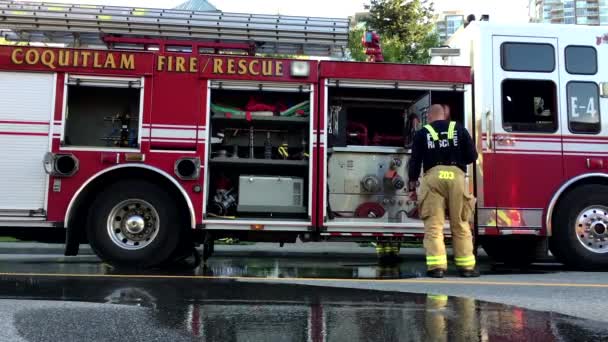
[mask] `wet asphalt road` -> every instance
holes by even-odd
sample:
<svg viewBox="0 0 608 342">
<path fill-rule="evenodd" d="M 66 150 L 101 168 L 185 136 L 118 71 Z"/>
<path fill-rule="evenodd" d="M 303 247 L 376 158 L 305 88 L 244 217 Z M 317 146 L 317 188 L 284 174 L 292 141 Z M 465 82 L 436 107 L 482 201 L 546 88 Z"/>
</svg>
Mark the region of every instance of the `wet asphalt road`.
<svg viewBox="0 0 608 342">
<path fill-rule="evenodd" d="M 0 286 L 0 297 L 15 299 L 0 300 L 0 340 L 5 341 L 275 341 L 556 341 L 599 341 L 608 334 L 608 329 L 598 324 L 557 314 L 545 313 L 467 299 L 433 294 L 427 295 L 277 284 L 270 285 L 243 282 L 234 280 L 185 279 L 133 279 L 111 278 L 107 279 L 85 278 L 14 277 L 4 276 Z"/>
<path fill-rule="evenodd" d="M 447 278 L 442 285 L 420 277 L 418 263 L 406 262 L 390 267 L 377 265 L 373 260 L 334 260 L 330 259 L 217 257 L 211 259 L 208 266 L 195 269 L 177 268 L 142 272 L 116 269 L 100 263 L 95 257 L 75 257 L 5 255 L 0 257 L 0 341 L 280 341 L 589 341 L 608 340 L 608 328 L 604 322 L 486 302 L 464 297 L 450 296 L 449 288 L 484 288 L 483 284 L 455 284 L 460 278 Z M 481 266 L 484 276 L 478 282 L 490 282 L 485 288 L 497 292 L 503 291 L 492 277 L 541 277 L 558 273 L 548 266 L 522 274 L 492 269 L 486 264 Z M 591 296 L 588 301 L 599 301 L 593 291 L 608 291 L 603 287 L 575 287 L 579 297 Z M 542 291 L 551 292 L 561 288 L 539 286 Z M 379 287 L 382 291 L 351 288 L 356 287 Z M 418 293 L 408 293 L 408 286 Z M 401 292 L 389 291 L 391 286 Z M 515 291 L 525 292 L 525 287 Z"/>
</svg>

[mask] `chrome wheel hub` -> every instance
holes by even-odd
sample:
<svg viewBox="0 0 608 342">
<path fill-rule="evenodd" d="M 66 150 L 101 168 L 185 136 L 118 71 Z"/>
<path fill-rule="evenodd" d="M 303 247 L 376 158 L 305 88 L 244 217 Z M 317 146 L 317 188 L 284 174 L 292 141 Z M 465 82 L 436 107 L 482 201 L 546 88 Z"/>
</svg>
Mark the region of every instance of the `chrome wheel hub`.
<svg viewBox="0 0 608 342">
<path fill-rule="evenodd" d="M 138 234 L 142 232 L 145 228 L 145 222 L 143 217 L 138 215 L 133 215 L 128 218 L 126 224 L 126 228 L 129 233 L 134 234 Z"/>
<path fill-rule="evenodd" d="M 148 245 L 156 238 L 159 228 L 159 217 L 155 208 L 149 203 L 143 200 L 137 199 L 130 199 L 121 202 L 114 206 L 110 212 L 107 222 L 107 231 L 113 243 L 124 249 L 131 250 L 136 250 L 144 248 Z"/>
<path fill-rule="evenodd" d="M 592 206 L 585 209 L 578 215 L 575 228 L 578 240 L 585 248 L 595 253 L 608 253 L 608 207 L 597 205 L 599 206 Z"/>
</svg>

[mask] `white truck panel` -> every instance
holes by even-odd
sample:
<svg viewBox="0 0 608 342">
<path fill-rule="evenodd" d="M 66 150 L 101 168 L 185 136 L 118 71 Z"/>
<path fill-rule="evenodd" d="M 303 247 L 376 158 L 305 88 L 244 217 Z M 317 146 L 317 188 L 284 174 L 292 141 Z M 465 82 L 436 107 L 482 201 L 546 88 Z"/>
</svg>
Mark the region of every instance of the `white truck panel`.
<svg viewBox="0 0 608 342">
<path fill-rule="evenodd" d="M 48 177 L 43 168 L 43 158 L 45 153 L 49 151 L 49 132 L 54 103 L 54 74 L 11 72 L 0 72 L 0 139 L 0 210 L 31 210 L 46 209 L 46 197 L 48 182 Z"/>
</svg>

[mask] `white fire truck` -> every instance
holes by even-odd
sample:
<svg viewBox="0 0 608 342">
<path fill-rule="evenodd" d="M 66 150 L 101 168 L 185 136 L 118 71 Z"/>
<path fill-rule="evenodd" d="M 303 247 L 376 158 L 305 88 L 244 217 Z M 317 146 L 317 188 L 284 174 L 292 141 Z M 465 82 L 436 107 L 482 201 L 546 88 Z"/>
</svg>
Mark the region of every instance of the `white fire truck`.
<svg viewBox="0 0 608 342">
<path fill-rule="evenodd" d="M 343 62 L 348 35 L 348 20 L 115 7 L 35 3 L 0 0 L 0 34 L 8 41 L 31 43 L 0 46 L 0 225 L 4 234 L 32 240 L 64 242 L 66 255 L 77 255 L 80 243 L 89 243 L 101 258 L 116 265 L 155 266 L 189 253 L 201 242 L 208 257 L 212 253 L 214 240 L 230 236 L 242 240 L 287 243 L 297 241 L 372 241 L 388 246 L 423 237 L 423 225 L 405 188 L 411 138 L 426 120 L 426 112 L 433 102 L 450 106 L 452 119 L 464 123 L 476 140 L 480 158 L 469 170 L 467 183 L 479 200 L 474 226 L 476 240 L 493 258 L 510 263 L 527 264 L 548 247 L 559 260 L 578 268 L 608 266 L 608 125 L 605 98 L 608 88 L 600 60 L 608 38 L 600 28 L 547 25 L 502 26 L 475 21 L 456 34 L 448 48 L 435 49 L 436 65 Z M 329 60 L 269 58 L 272 54 L 330 56 Z"/>
<path fill-rule="evenodd" d="M 450 65 L 468 65 L 474 74 L 471 123 L 481 154 L 475 174 L 475 188 L 479 200 L 477 218 L 478 235 L 484 248 L 490 255 L 505 261 L 527 261 L 533 258 L 533 247 L 548 241 L 551 252 L 561 261 L 576 268 L 606 267 L 608 260 L 608 124 L 608 70 L 600 62 L 608 47 L 608 31 L 602 27 L 542 24 L 506 25 L 477 22 L 462 29 L 448 41 L 451 48 L 459 48 L 459 56 L 450 56 L 450 49 L 445 49 L 442 57 L 436 57 L 435 62 Z"/>
</svg>

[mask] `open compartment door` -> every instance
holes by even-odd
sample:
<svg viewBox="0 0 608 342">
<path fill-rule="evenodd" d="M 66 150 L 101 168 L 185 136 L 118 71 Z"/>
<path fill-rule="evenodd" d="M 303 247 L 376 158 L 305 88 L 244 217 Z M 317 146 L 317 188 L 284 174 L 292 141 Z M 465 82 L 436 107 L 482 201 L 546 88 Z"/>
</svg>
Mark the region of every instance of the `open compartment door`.
<svg viewBox="0 0 608 342">
<path fill-rule="evenodd" d="M 418 218 L 415 201 L 410 198 L 407 190 L 409 162 L 413 137 L 426 122 L 427 112 L 432 104 L 439 103 L 450 107 L 451 119 L 464 123 L 468 104 L 465 100 L 469 87 L 463 84 L 442 84 L 423 82 L 400 82 L 327 79 L 324 84 L 324 140 L 328 143 L 322 156 L 324 162 L 322 182 L 324 234 L 352 234 L 367 234 L 371 236 L 393 236 L 407 234 L 422 235 L 423 222 Z"/>
<path fill-rule="evenodd" d="M 314 90 L 311 84 L 296 83 L 212 80 L 209 85 L 208 145 L 205 162 L 206 180 L 205 187 L 206 199 L 204 209 L 204 221 L 207 229 L 248 229 L 289 231 L 307 231 L 312 224 L 313 177 L 312 166 L 312 145 L 313 141 L 312 122 L 314 115 Z"/>
</svg>

